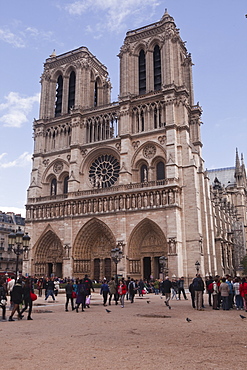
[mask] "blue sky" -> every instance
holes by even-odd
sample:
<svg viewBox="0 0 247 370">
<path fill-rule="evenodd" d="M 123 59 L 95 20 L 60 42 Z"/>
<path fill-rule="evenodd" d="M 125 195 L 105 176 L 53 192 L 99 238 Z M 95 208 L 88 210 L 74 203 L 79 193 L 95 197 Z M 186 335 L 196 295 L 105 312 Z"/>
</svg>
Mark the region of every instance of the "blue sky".
<svg viewBox="0 0 247 370">
<path fill-rule="evenodd" d="M 199 101 L 203 109 L 202 126 L 203 156 L 206 168 L 210 169 L 234 166 L 236 147 L 247 156 L 247 96 L 246 92 L 247 80 L 247 20 L 244 16 L 247 12 L 247 0 L 103 0 L 41 0 L 12 0 L 6 1 L 0 0 L 0 82 L 0 210 L 20 212 L 25 216 L 26 191 L 29 185 L 33 147 L 32 130 L 33 119 L 39 117 L 40 78 L 45 60 L 55 48 L 57 55 L 81 46 L 86 46 L 108 69 L 112 85 L 112 101 L 116 101 L 119 90 L 119 60 L 117 56 L 127 31 L 158 21 L 162 16 L 166 8 L 173 17 L 188 50 L 192 55 L 195 102 Z"/>
</svg>

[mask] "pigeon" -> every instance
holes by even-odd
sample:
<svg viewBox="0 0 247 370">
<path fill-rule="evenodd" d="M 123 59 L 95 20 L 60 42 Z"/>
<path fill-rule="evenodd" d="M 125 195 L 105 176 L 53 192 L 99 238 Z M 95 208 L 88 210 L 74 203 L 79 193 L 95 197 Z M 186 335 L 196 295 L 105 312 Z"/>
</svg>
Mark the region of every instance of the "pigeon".
<svg viewBox="0 0 247 370">
<path fill-rule="evenodd" d="M 162 296 L 159 297 L 162 299 Z"/>
<path fill-rule="evenodd" d="M 191 322 L 192 320 L 188 318 L 186 318 L 187 323 L 188 322 Z"/>
<path fill-rule="evenodd" d="M 169 309 L 171 309 L 171 307 L 172 306 L 168 305 Z"/>
<path fill-rule="evenodd" d="M 112 312 L 110 310 L 106 309 L 106 312 L 108 313 Z"/>
<path fill-rule="evenodd" d="M 151 301 L 147 301 L 148 305 L 150 302 Z"/>
<path fill-rule="evenodd" d="M 246 317 L 240 314 L 241 315 L 239 315 L 241 319 L 245 319 Z"/>
</svg>

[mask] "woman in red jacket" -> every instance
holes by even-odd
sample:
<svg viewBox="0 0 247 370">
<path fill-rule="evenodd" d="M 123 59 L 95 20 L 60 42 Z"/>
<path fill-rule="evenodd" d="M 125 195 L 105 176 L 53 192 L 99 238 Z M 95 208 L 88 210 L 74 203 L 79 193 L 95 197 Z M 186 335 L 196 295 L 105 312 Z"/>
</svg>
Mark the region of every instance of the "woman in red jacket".
<svg viewBox="0 0 247 370">
<path fill-rule="evenodd" d="M 123 278 L 120 282 L 118 289 L 118 293 L 120 297 L 120 299 L 121 307 L 124 308 L 124 298 L 127 291 L 127 289 L 126 285 L 124 281 L 124 280 Z"/>
<path fill-rule="evenodd" d="M 243 278 L 242 280 L 242 284 L 240 284 L 240 294 L 243 299 L 244 307 L 244 308 L 247 313 L 247 285 L 246 278 Z"/>
</svg>

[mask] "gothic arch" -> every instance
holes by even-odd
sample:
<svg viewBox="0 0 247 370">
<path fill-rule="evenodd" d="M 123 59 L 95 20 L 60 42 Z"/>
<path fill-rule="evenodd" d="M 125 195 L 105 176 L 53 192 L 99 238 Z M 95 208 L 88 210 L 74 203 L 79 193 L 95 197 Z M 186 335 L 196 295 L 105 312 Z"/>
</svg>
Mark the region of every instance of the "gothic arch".
<svg viewBox="0 0 247 370">
<path fill-rule="evenodd" d="M 79 232 L 75 240 L 73 250 L 73 276 L 82 276 L 87 273 L 92 278 L 99 281 L 105 277 L 109 280 L 113 274 L 114 269 L 114 265 L 111 259 L 111 251 L 116 245 L 116 240 L 110 228 L 103 222 L 96 218 L 93 218 L 84 225 Z"/>
<path fill-rule="evenodd" d="M 145 279 L 149 279 L 151 275 L 155 278 L 159 278 L 161 269 L 159 261 L 159 257 L 168 255 L 168 247 L 166 238 L 162 230 L 156 223 L 149 219 L 145 218 L 136 226 L 132 232 L 129 240 L 128 255 L 128 274 L 134 277 L 144 277 Z"/>
<path fill-rule="evenodd" d="M 150 255 L 159 256 L 166 255 L 168 252 L 167 240 L 163 232 L 159 226 L 153 221 L 147 218 L 143 219 L 134 229 L 131 234 L 129 243 L 128 254 L 128 258 L 141 258 L 141 256 L 146 254 Z"/>
<path fill-rule="evenodd" d="M 131 166 L 132 168 L 136 168 L 136 166 L 139 160 L 143 158 L 143 156 L 142 152 L 144 148 L 145 147 L 149 145 L 154 146 L 156 149 L 156 156 L 158 155 L 165 159 L 166 159 L 166 152 L 165 148 L 161 145 L 153 141 L 147 141 L 141 145 L 136 151 L 132 158 Z"/>
<path fill-rule="evenodd" d="M 53 274 L 61 277 L 62 275 L 63 250 L 62 242 L 56 234 L 52 229 L 48 227 L 41 236 L 34 246 L 34 264 L 35 272 L 34 270 L 35 275 L 40 276 L 45 276 Z"/>
</svg>

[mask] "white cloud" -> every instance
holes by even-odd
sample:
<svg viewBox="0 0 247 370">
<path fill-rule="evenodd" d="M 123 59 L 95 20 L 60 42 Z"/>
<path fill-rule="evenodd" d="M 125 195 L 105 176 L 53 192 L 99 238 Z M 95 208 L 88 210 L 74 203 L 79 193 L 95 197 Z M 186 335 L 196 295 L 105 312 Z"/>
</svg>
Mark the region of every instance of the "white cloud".
<svg viewBox="0 0 247 370">
<path fill-rule="evenodd" d="M 26 165 L 30 165 L 30 163 L 32 159 L 32 154 L 28 153 L 29 152 L 25 152 L 18 157 L 19 158 L 12 160 L 14 161 L 7 162 L 3 162 L 2 160 L 7 154 L 8 153 L 4 153 L 0 154 L 0 168 L 20 167 L 25 167 Z"/>
<path fill-rule="evenodd" d="M 40 97 L 40 92 L 34 95 L 29 97 L 21 97 L 19 93 L 15 92 L 10 92 L 5 98 L 6 102 L 0 104 L 0 113 L 2 110 L 5 114 L 0 115 L 0 120 L 5 126 L 10 127 L 15 127 L 20 128 L 24 123 L 28 121 L 27 115 L 32 111 L 34 103 L 39 103 Z"/>
<path fill-rule="evenodd" d="M 1 40 L 12 45 L 13 46 L 18 48 L 22 48 L 25 47 L 25 41 L 21 37 L 16 34 L 15 34 L 7 29 L 0 29 L 0 40 Z"/>
<path fill-rule="evenodd" d="M 64 9 L 72 15 L 76 15 L 80 16 L 87 11 L 88 12 L 99 13 L 101 20 L 100 24 L 102 28 L 107 29 L 114 32 L 121 31 L 123 27 L 127 27 L 123 23 L 130 17 L 134 15 L 136 23 L 141 23 L 144 12 L 146 16 L 148 9 L 149 15 L 152 15 L 153 11 L 159 4 L 157 0 L 103 0 L 84 0 L 80 1 L 75 1 L 66 5 Z M 104 13 L 102 16 L 102 12 L 106 12 L 106 17 Z"/>
</svg>

